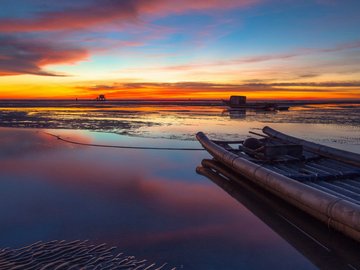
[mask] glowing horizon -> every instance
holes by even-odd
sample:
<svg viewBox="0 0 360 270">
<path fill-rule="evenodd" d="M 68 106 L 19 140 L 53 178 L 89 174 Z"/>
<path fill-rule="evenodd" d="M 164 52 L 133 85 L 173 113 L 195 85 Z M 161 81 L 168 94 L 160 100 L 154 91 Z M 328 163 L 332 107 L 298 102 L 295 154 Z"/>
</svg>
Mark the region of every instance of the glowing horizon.
<svg viewBox="0 0 360 270">
<path fill-rule="evenodd" d="M 154 0 L 147 1 L 83 0 L 75 2 L 68 0 L 50 4 L 44 0 L 4 0 L 0 14 L 0 99 L 92 99 L 101 94 L 113 99 L 223 99 L 233 95 L 245 95 L 252 99 L 360 99 L 360 34 L 358 30 L 360 3 L 354 0 L 346 2 L 327 0 L 308 0 L 290 3 L 278 0 L 225 0 L 176 1 Z"/>
</svg>

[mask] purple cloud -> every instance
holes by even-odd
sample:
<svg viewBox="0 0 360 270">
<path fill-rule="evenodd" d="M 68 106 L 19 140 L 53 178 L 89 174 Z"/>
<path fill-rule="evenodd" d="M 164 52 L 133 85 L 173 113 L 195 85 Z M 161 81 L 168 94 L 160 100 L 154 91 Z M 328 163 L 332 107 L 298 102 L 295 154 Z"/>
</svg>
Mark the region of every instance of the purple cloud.
<svg viewBox="0 0 360 270">
<path fill-rule="evenodd" d="M 87 58 L 88 54 L 87 50 L 67 45 L 60 43 L 56 43 L 48 41 L 27 41 L 11 36 L 0 35 L 0 76 L 8 75 L 29 74 L 47 76 L 63 76 L 63 75 L 43 70 L 43 66 L 54 64 L 74 63 Z"/>
</svg>

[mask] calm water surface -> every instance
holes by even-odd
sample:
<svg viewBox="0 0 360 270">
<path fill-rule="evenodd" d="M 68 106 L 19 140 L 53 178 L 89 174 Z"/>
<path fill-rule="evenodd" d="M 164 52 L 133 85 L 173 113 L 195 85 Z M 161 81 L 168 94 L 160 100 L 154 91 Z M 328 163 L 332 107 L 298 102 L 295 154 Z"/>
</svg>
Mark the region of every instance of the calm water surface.
<svg viewBox="0 0 360 270">
<path fill-rule="evenodd" d="M 290 111 L 273 114 L 249 112 L 229 112 L 217 107 L 179 107 L 170 106 L 157 108 L 146 107 L 126 108 L 70 108 L 0 108 L 1 127 L 0 132 L 0 210 L 1 214 L 0 233 L 0 247 L 18 247 L 40 240 L 67 239 L 89 239 L 95 243 L 107 243 L 115 245 L 128 254 L 153 261 L 166 262 L 181 269 L 314 269 L 328 266 L 325 261 L 333 260 L 333 266 L 353 264 L 352 258 L 342 261 L 343 257 L 325 252 L 314 259 L 313 250 L 322 250 L 290 224 L 287 216 L 279 219 L 276 213 L 286 214 L 285 209 L 264 208 L 264 198 L 256 196 L 245 188 L 223 186 L 197 174 L 195 170 L 202 159 L 211 157 L 204 151 L 146 151 L 87 147 L 68 144 L 47 135 L 42 131 L 50 132 L 79 142 L 139 146 L 199 147 L 193 136 L 200 129 L 215 138 L 246 138 L 249 130 L 257 131 L 266 124 L 299 137 L 360 153 L 359 107 L 323 106 L 300 107 Z M 318 225 L 310 219 L 308 224 Z"/>
</svg>

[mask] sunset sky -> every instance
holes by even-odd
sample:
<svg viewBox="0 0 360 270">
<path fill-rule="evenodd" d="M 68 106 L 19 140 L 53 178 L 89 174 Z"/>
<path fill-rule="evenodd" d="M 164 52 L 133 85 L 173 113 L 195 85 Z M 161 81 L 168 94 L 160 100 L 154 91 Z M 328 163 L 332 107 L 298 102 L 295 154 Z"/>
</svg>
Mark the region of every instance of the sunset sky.
<svg viewBox="0 0 360 270">
<path fill-rule="evenodd" d="M 233 94 L 244 94 L 251 98 L 315 99 L 319 98 L 360 99 L 360 1 L 356 0 L 174 0 L 63 0 L 59 1 L 39 0 L 1 0 L 0 17 L 0 99 L 17 98 L 92 98 L 104 93 L 108 98 L 131 99 L 149 98 L 154 99 L 198 99 L 225 98 Z"/>
</svg>

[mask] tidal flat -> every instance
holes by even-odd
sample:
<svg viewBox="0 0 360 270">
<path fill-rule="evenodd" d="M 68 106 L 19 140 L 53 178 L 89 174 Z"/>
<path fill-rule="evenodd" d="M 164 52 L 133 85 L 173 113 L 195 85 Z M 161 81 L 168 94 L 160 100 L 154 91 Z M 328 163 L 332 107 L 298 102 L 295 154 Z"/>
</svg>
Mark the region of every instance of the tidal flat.
<svg viewBox="0 0 360 270">
<path fill-rule="evenodd" d="M 179 269 L 315 269 L 319 268 L 338 269 L 360 265 L 357 245 L 339 235 L 329 236 L 325 228 L 310 218 L 299 213 L 300 221 L 313 229 L 307 233 L 333 252 L 322 250 L 313 239 L 305 236 L 290 223 L 296 224 L 297 220 L 290 220 L 286 213 L 298 213 L 291 208 L 282 209 L 281 203 L 271 208 L 258 193 L 251 192 L 243 187 L 225 187 L 197 174 L 195 170 L 204 158 L 211 157 L 204 151 L 174 151 L 117 149 L 84 146 L 66 143 L 48 135 L 50 133 L 76 142 L 111 145 L 200 148 L 193 135 L 200 130 L 217 139 L 243 139 L 249 136 L 248 131 L 256 131 L 267 125 L 294 136 L 346 150 L 360 153 L 360 105 L 333 104 L 329 105 L 308 105 L 295 107 L 283 112 L 230 111 L 218 106 L 147 106 L 141 105 L 106 107 L 6 107 L 0 108 L 0 206 L 1 216 L 0 231 L 1 247 L 17 248 L 39 241 L 65 240 L 70 241 L 87 239 L 94 244 L 105 243 L 116 246 L 127 254 L 151 261 L 164 262 Z M 336 245 L 342 247 L 345 252 L 336 250 Z"/>
</svg>

